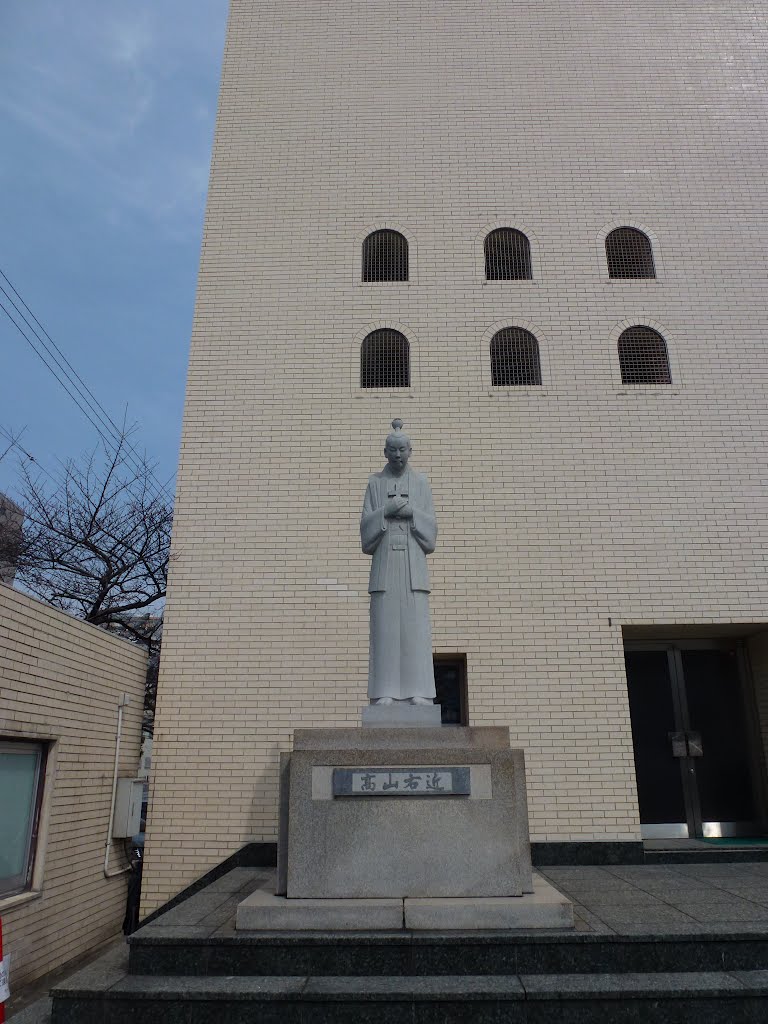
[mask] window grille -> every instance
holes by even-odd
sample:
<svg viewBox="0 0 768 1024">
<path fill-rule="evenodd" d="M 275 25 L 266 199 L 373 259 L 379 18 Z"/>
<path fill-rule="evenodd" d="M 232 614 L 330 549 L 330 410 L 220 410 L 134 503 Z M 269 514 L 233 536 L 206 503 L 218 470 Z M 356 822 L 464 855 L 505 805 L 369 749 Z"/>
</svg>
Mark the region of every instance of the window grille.
<svg viewBox="0 0 768 1024">
<path fill-rule="evenodd" d="M 363 242 L 363 282 L 378 282 L 409 281 L 408 245 L 407 239 L 399 232 L 387 228 L 369 234 Z"/>
<path fill-rule="evenodd" d="M 500 386 L 538 385 L 542 384 L 538 341 L 530 332 L 518 327 L 507 327 L 493 335 L 490 346 L 492 386 Z"/>
<path fill-rule="evenodd" d="M 399 332 L 391 329 L 379 329 L 366 336 L 361 347 L 361 361 L 360 382 L 362 388 L 398 388 L 410 386 L 409 343 L 406 337 Z"/>
<path fill-rule="evenodd" d="M 656 278 L 651 242 L 649 237 L 639 230 L 631 227 L 620 227 L 610 232 L 605 241 L 609 278 L 626 279 Z"/>
<path fill-rule="evenodd" d="M 634 326 L 624 331 L 618 341 L 619 360 L 623 384 L 672 384 L 666 343 L 663 337 L 653 329 L 643 326 Z"/>
<path fill-rule="evenodd" d="M 510 228 L 500 228 L 489 233 L 484 242 L 486 280 L 523 280 L 532 278 L 530 248 L 528 237 L 518 230 Z"/>
</svg>

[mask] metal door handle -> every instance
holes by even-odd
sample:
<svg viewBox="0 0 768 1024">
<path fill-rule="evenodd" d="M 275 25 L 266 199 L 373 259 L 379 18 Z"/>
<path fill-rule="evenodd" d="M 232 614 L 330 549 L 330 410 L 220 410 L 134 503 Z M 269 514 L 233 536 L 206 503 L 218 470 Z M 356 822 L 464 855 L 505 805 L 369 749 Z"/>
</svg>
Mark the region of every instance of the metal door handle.
<svg viewBox="0 0 768 1024">
<path fill-rule="evenodd" d="M 690 757 L 694 758 L 703 757 L 703 749 L 701 733 L 692 731 L 679 731 L 677 732 L 669 732 L 668 737 L 671 743 L 672 749 L 672 756 L 677 758 Z"/>
<path fill-rule="evenodd" d="M 668 736 L 670 740 L 672 748 L 672 756 L 679 758 L 688 756 L 686 737 L 686 732 L 669 732 Z"/>
<path fill-rule="evenodd" d="M 688 757 L 703 757 L 703 751 L 702 738 L 700 732 L 689 731 L 687 735 Z"/>
</svg>

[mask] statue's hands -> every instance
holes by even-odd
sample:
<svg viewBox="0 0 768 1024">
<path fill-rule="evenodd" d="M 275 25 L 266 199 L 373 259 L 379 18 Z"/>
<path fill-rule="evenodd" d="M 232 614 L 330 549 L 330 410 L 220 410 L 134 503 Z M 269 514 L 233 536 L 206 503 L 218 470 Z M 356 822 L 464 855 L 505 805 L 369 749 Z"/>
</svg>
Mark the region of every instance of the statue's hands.
<svg viewBox="0 0 768 1024">
<path fill-rule="evenodd" d="M 385 518 L 392 518 L 399 517 L 402 513 L 402 509 L 407 506 L 407 499 L 397 496 L 388 499 L 384 506 L 384 512 Z"/>
<path fill-rule="evenodd" d="M 400 510 L 397 515 L 397 518 L 404 519 L 413 519 L 413 511 L 410 505 L 406 501 L 406 503 Z"/>
</svg>

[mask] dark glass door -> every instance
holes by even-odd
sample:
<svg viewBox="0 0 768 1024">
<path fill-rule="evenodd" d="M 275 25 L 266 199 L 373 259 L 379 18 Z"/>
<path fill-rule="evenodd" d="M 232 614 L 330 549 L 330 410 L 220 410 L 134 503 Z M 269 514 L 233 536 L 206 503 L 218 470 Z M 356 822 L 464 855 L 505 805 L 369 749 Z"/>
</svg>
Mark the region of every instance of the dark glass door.
<svg viewBox="0 0 768 1024">
<path fill-rule="evenodd" d="M 673 701 L 672 672 L 670 658 L 666 650 L 626 651 L 627 676 L 641 825 L 654 827 L 668 825 L 667 829 L 656 829 L 660 833 L 687 835 L 687 814 L 679 758 L 674 756 L 670 737 L 678 728 L 678 713 Z"/>
<path fill-rule="evenodd" d="M 713 641 L 694 644 L 645 645 L 625 652 L 640 817 L 644 838 L 755 835 L 761 832 L 755 796 L 754 765 L 737 647 Z"/>
<path fill-rule="evenodd" d="M 741 697 L 739 665 L 735 650 L 684 650 L 680 651 L 691 729 L 699 736 L 693 762 L 700 804 L 702 826 L 706 835 L 712 822 L 749 822 L 756 817 L 750 751 L 744 703 Z"/>
</svg>

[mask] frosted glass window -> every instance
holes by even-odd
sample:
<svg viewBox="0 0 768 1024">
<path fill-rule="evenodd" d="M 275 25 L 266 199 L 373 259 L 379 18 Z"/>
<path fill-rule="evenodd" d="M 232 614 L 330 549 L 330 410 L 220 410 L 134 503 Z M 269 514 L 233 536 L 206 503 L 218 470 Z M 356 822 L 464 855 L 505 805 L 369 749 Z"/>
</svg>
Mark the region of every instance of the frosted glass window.
<svg viewBox="0 0 768 1024">
<path fill-rule="evenodd" d="M 0 851 L 0 893 L 5 894 L 23 890 L 28 887 L 31 876 L 40 800 L 41 769 L 43 756 L 43 745 L 14 741 L 1 741 L 0 746 Z"/>
</svg>

